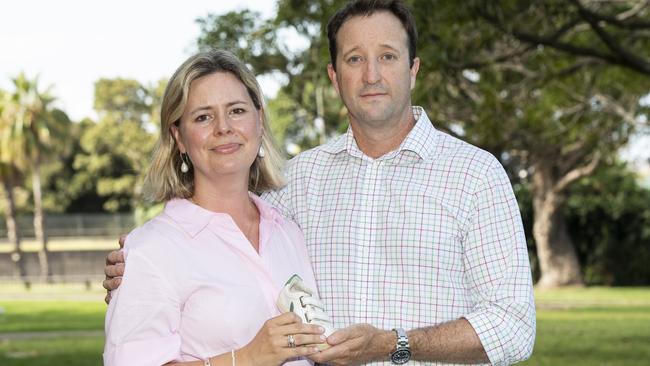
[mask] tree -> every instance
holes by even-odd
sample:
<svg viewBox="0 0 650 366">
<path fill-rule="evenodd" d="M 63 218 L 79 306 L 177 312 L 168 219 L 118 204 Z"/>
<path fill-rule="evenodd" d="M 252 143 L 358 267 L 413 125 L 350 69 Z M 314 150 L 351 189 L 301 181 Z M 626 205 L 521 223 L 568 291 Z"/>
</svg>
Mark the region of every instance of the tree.
<svg viewBox="0 0 650 366">
<path fill-rule="evenodd" d="M 85 121 L 79 143 L 82 150 L 74 157 L 73 169 L 77 170 L 71 185 L 82 191 L 84 187 L 93 187 L 95 193 L 103 202 L 103 209 L 110 212 L 122 212 L 131 210 L 140 203 L 140 189 L 144 172 L 148 165 L 155 138 L 147 129 L 156 129 L 151 125 L 159 108 L 158 104 L 161 99 L 163 84 L 147 87 L 134 80 L 117 78 L 97 80 L 95 88 L 95 107 L 100 118 L 98 122 Z"/>
<path fill-rule="evenodd" d="M 42 276 L 49 279 L 51 273 L 49 268 L 47 238 L 43 206 L 41 172 L 41 165 L 55 145 L 53 143 L 57 137 L 64 136 L 64 132 L 70 121 L 65 113 L 53 107 L 54 98 L 47 91 L 41 91 L 38 82 L 38 78 L 29 79 L 22 73 L 12 79 L 14 90 L 9 97 L 9 102 L 5 106 L 9 125 L 4 136 L 3 148 L 4 154 L 10 154 L 12 162 L 24 162 L 29 168 L 31 175 L 34 210 L 34 227 L 37 241 L 42 245 L 39 251 L 39 262 Z"/>
<path fill-rule="evenodd" d="M 9 242 L 13 247 L 11 257 L 15 267 L 14 273 L 24 279 L 26 274 L 21 245 L 21 238 L 20 233 L 17 228 L 17 223 L 16 219 L 17 215 L 16 204 L 14 194 L 14 188 L 21 179 L 21 173 L 15 164 L 14 159 L 8 145 L 11 122 L 9 117 L 5 112 L 7 106 L 9 102 L 8 95 L 0 90 L 0 179 L 2 182 L 2 190 L 6 202 L 4 206 L 4 213 L 7 229 L 7 234 Z"/>
<path fill-rule="evenodd" d="M 563 209 L 569 196 L 569 188 L 581 178 L 590 176 L 603 161 L 612 162 L 619 147 L 626 144 L 647 111 L 638 101 L 650 90 L 646 71 L 650 50 L 648 7 L 636 1 L 618 0 L 579 1 L 548 0 L 466 1 L 462 7 L 453 2 L 438 0 L 410 0 L 419 30 L 418 54 L 421 59 L 420 74 L 413 95 L 414 103 L 425 106 L 436 127 L 491 152 L 502 161 L 514 181 L 523 180 L 532 186 L 534 221 L 533 230 L 542 274 L 538 286 L 581 285 L 583 276 L 576 251 L 567 227 Z M 287 136 L 308 147 L 318 143 L 320 139 L 303 139 L 318 116 L 325 116 L 327 134 L 342 131 L 346 125 L 345 111 L 326 77 L 325 66 L 329 61 L 324 27 L 332 12 L 344 2 L 327 0 L 278 0 L 278 15 L 267 24 L 274 24 L 276 34 L 288 28 L 307 38 L 310 44 L 306 50 L 291 53 L 280 45 L 272 46 L 284 55 L 287 64 L 256 72 L 276 71 L 286 75 L 289 81 L 282 89 L 282 115 L 293 116 L 295 129 L 287 129 Z M 229 40 L 245 39 L 262 27 L 249 23 L 230 32 L 233 24 L 213 17 L 212 29 L 206 21 L 203 31 L 228 35 Z M 256 54 L 239 53 L 245 58 L 254 56 L 255 64 L 264 65 L 264 49 L 255 47 Z M 230 47 L 240 47 L 247 42 L 234 41 Z M 320 110 L 319 95 L 323 95 L 325 109 Z"/>
<path fill-rule="evenodd" d="M 583 5 L 577 2 L 551 1 L 469 1 L 469 12 L 451 9 L 439 1 L 437 15 L 428 20 L 428 26 L 420 29 L 423 41 L 423 68 L 440 70 L 424 77 L 420 82 L 416 100 L 424 100 L 426 105 L 432 105 L 435 117 L 447 130 L 490 150 L 502 159 L 516 178 L 518 174 L 529 177 L 532 185 L 534 220 L 533 230 L 541 271 L 539 286 L 559 286 L 583 283 L 583 277 L 574 246 L 566 225 L 563 210 L 571 185 L 581 178 L 591 175 L 602 161 L 610 160 L 635 130 L 644 111 L 639 101 L 650 89 L 648 79 L 639 75 L 639 69 L 608 57 L 598 58 L 588 53 L 572 53 L 560 48 L 548 47 L 550 41 L 574 44 L 573 49 L 585 49 L 582 44 L 614 50 L 618 48 L 602 45 L 602 38 L 620 37 L 626 55 L 638 58 L 648 53 L 648 40 L 642 28 L 616 29 L 594 27 L 583 17 L 585 5 L 595 9 L 603 16 L 613 19 L 627 13 L 629 22 L 643 24 L 649 13 L 633 9 L 633 2 L 617 1 L 598 1 Z M 549 42 L 536 44 L 530 36 L 523 42 L 521 34 L 537 34 Z M 413 1 L 415 7 L 424 6 L 423 1 Z M 422 14 L 416 13 L 420 22 L 426 22 Z"/>
<path fill-rule="evenodd" d="M 336 92 L 330 85 L 325 66 L 328 61 L 328 45 L 324 30 L 327 20 L 338 6 L 345 3 L 340 0 L 324 0 L 312 1 L 280 0 L 278 4 L 278 14 L 274 19 L 260 20 L 259 13 L 246 10 L 228 13 L 218 16 L 211 14 L 198 21 L 203 30 L 197 42 L 200 48 L 217 47 L 231 50 L 250 65 L 256 74 L 279 74 L 287 80 L 279 94 L 280 101 L 273 101 L 268 104 L 272 115 L 281 117 L 286 128 L 282 130 L 289 140 L 306 149 L 325 142 L 328 137 L 346 130 L 347 124 L 346 112 Z M 302 38 L 307 47 L 303 49 L 286 44 L 287 35 Z M 285 119 L 290 119 L 291 123 L 287 124 Z"/>
</svg>

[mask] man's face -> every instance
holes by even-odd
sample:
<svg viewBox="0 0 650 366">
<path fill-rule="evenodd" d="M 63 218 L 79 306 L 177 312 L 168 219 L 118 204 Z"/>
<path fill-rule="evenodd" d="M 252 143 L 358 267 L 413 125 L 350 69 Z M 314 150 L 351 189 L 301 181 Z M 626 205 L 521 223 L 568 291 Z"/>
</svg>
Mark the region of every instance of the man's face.
<svg viewBox="0 0 650 366">
<path fill-rule="evenodd" d="M 400 123 L 411 106 L 410 93 L 415 84 L 415 80 L 419 66 L 419 59 L 415 59 L 413 67 L 409 68 L 409 53 L 407 43 L 407 34 L 399 19 L 389 12 L 381 11 L 369 16 L 356 16 L 349 19 L 342 25 L 337 34 L 337 47 L 338 51 L 336 61 L 337 71 L 333 69 L 332 65 L 328 65 L 328 75 L 347 108 L 352 122 L 364 125 L 384 126 Z"/>
</svg>

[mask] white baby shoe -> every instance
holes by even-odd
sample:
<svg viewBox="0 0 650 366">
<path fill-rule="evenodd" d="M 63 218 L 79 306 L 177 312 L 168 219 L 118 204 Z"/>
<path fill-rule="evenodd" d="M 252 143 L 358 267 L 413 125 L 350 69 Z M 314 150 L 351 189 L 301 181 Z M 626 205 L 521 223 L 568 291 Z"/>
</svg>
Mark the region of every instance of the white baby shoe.
<svg viewBox="0 0 650 366">
<path fill-rule="evenodd" d="M 323 304 L 315 292 L 306 285 L 298 275 L 294 274 L 286 283 L 279 295 L 277 302 L 277 306 L 281 312 L 292 312 L 298 315 L 305 323 L 318 325 L 324 328 L 326 337 L 332 334 L 334 330 L 331 319 L 325 311 Z M 318 346 L 323 349 L 330 347 L 326 342 Z"/>
</svg>

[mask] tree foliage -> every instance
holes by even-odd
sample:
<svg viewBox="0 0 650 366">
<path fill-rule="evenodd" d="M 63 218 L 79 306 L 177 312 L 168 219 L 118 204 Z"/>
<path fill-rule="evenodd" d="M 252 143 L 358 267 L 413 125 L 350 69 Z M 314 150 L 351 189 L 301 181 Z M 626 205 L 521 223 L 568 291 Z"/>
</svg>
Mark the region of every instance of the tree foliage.
<svg viewBox="0 0 650 366">
<path fill-rule="evenodd" d="M 148 163 L 156 136 L 145 130 L 158 112 L 162 86 L 146 87 L 134 80 L 122 79 L 101 79 L 96 83 L 95 104 L 100 120 L 96 123 L 86 121 L 82 123 L 84 127 L 79 142 L 81 150 L 74 158 L 73 168 L 76 172 L 70 185 L 79 191 L 86 191 L 90 187 L 94 187 L 94 194 L 101 198 L 102 209 L 111 212 L 131 210 L 141 202 L 140 190 L 143 176 Z"/>
<path fill-rule="evenodd" d="M 419 32 L 418 55 L 421 59 L 420 73 L 413 95 L 414 103 L 425 106 L 436 127 L 490 151 L 503 162 L 515 182 L 530 188 L 535 215 L 533 235 L 542 253 L 540 260 L 549 285 L 558 285 L 582 282 L 576 249 L 568 232 L 564 212 L 573 185 L 583 178 L 592 176 L 601 163 L 614 163 L 618 151 L 637 130 L 648 109 L 638 102 L 650 89 L 646 68 L 650 54 L 649 9 L 647 2 L 619 0 L 578 1 L 544 0 L 509 0 L 505 1 L 471 0 L 462 4 L 439 0 L 412 0 L 406 2 L 413 8 Z M 204 34 L 220 34 L 232 43 L 214 42 L 202 35 L 201 46 L 229 47 L 236 50 L 258 34 L 265 34 L 265 40 L 271 42 L 269 61 L 281 52 L 285 61 L 264 63 L 265 55 L 257 46 L 238 54 L 253 65 L 273 65 L 267 68 L 256 66 L 257 73 L 273 71 L 283 73 L 288 81 L 279 94 L 280 102 L 273 104 L 274 114 L 294 119 L 285 131 L 288 138 L 308 148 L 322 141 L 320 137 L 342 131 L 346 125 L 345 111 L 327 78 L 325 66 L 329 61 L 325 25 L 330 16 L 344 1 L 279 0 L 277 17 L 266 22 L 251 21 L 250 13 L 211 18 L 202 23 Z M 283 28 L 308 39 L 309 47 L 292 53 L 276 43 Z M 314 122 L 319 115 L 325 118 L 327 130 L 319 136 Z"/>
</svg>

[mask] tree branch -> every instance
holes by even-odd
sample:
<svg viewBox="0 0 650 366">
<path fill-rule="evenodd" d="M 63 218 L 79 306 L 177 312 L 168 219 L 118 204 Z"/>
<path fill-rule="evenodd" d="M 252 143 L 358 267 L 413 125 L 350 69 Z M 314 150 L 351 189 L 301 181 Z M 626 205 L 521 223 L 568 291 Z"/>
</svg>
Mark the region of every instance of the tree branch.
<svg viewBox="0 0 650 366">
<path fill-rule="evenodd" d="M 640 1 L 632 8 L 622 13 L 617 16 L 617 19 L 622 21 L 635 16 L 644 8 L 650 5 L 650 0 L 646 0 L 644 1 Z"/>
<path fill-rule="evenodd" d="M 589 23 L 591 27 L 597 35 L 603 42 L 614 54 L 618 56 L 619 62 L 622 66 L 627 66 L 647 74 L 650 74 L 650 62 L 649 62 L 638 57 L 622 47 L 617 41 L 598 24 L 601 19 L 600 19 L 582 5 L 579 0 L 570 0 L 575 4 L 578 9 L 579 13 L 585 21 Z"/>
<path fill-rule="evenodd" d="M 634 125 L 638 123 L 635 113 L 632 113 L 618 103 L 606 96 L 601 94 L 597 94 L 593 96 L 605 107 L 616 115 L 624 120 L 631 125 Z"/>
<path fill-rule="evenodd" d="M 529 45 L 518 50 L 493 57 L 485 61 L 471 61 L 466 63 L 458 64 L 450 64 L 451 67 L 458 70 L 471 69 L 479 69 L 493 64 L 502 63 L 525 54 L 536 47 L 533 45 Z"/>
<path fill-rule="evenodd" d="M 595 16 L 590 16 L 591 12 L 583 7 L 578 0 L 571 0 L 578 8 L 580 15 L 591 27 L 612 52 L 602 52 L 594 48 L 583 47 L 558 40 L 566 33 L 581 23 L 581 19 L 574 19 L 563 25 L 551 35 L 542 36 L 532 33 L 525 32 L 516 28 L 509 29 L 495 16 L 482 9 L 477 9 L 477 14 L 483 18 L 505 34 L 509 34 L 520 41 L 530 44 L 533 46 L 540 45 L 548 46 L 573 55 L 593 58 L 602 60 L 612 64 L 622 66 L 646 75 L 650 75 L 650 62 L 638 57 L 619 46 L 598 24 L 599 19 Z"/>
<path fill-rule="evenodd" d="M 636 15 L 645 7 L 650 3 L 648 0 L 639 2 L 632 8 L 627 11 L 616 16 L 611 16 L 598 13 L 587 8 L 576 0 L 574 2 L 581 12 L 594 19 L 608 23 L 622 29 L 631 30 L 635 30 L 650 29 L 650 22 L 646 21 L 628 21 L 628 19 Z"/>
<path fill-rule="evenodd" d="M 567 173 L 554 185 L 553 190 L 554 193 L 558 194 L 565 190 L 570 184 L 581 178 L 592 174 L 598 166 L 600 162 L 601 158 L 601 154 L 598 152 L 596 152 L 591 160 L 587 164 L 572 170 Z"/>
</svg>

